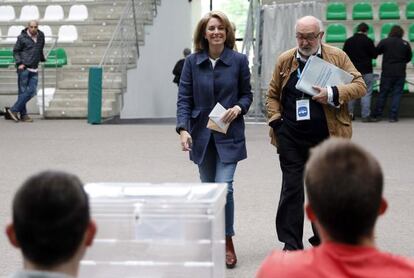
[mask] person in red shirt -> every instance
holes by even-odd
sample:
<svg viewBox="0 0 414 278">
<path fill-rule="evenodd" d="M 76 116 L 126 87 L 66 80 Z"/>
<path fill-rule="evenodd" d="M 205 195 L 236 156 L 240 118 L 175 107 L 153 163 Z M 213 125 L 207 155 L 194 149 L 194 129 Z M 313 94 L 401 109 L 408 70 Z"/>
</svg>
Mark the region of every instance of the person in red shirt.
<svg viewBox="0 0 414 278">
<path fill-rule="evenodd" d="M 257 278 L 269 278 L 273 277 L 284 278 L 298 277 L 305 278 L 344 277 L 375 278 L 395 277 L 402 278 L 414 277 L 414 261 L 401 257 L 380 251 L 375 247 L 374 236 L 374 227 L 378 216 L 383 214 L 387 208 L 387 203 L 382 196 L 383 188 L 383 173 L 377 160 L 369 153 L 359 146 L 346 139 L 332 138 L 325 141 L 313 150 L 305 170 L 305 183 L 308 202 L 305 206 L 305 210 L 308 217 L 317 227 L 322 242 L 320 246 L 305 250 L 295 251 L 275 251 L 267 257 L 257 272 Z"/>
</svg>

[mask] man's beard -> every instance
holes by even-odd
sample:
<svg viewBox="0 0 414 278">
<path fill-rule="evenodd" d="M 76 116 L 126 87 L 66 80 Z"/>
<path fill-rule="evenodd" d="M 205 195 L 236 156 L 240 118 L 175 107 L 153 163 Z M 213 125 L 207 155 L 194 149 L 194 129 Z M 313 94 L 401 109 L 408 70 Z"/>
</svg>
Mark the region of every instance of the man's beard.
<svg viewBox="0 0 414 278">
<path fill-rule="evenodd" d="M 302 55 L 306 56 L 310 56 L 316 53 L 319 47 L 319 45 L 318 45 L 314 47 L 312 47 L 300 48 L 299 46 L 299 51 Z"/>
</svg>

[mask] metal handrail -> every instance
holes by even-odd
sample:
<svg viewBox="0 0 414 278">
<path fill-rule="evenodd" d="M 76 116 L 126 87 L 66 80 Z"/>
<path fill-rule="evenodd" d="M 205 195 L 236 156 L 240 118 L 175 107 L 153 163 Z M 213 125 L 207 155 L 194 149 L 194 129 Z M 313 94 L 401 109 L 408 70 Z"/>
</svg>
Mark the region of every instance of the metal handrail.
<svg viewBox="0 0 414 278">
<path fill-rule="evenodd" d="M 93 68 L 97 69 L 98 76 L 100 75 L 98 88 L 95 86 L 97 94 L 90 93 L 96 100 L 96 96 L 102 98 L 103 92 L 107 89 L 115 89 L 121 93 L 120 97 L 122 102 L 123 94 L 126 90 L 127 86 L 127 71 L 129 67 L 136 66 L 136 62 L 140 55 L 139 48 L 139 37 L 142 31 L 142 27 L 138 17 L 139 14 L 155 16 L 156 10 L 157 0 L 153 0 L 149 3 L 143 0 L 128 0 L 123 8 L 122 13 L 111 36 L 111 38 L 106 48 L 98 66 Z M 101 120 L 96 120 L 91 118 L 91 122 L 98 122 Z M 97 113 L 96 119 L 100 118 Z M 148 18 L 141 17 L 145 20 Z M 153 4 L 156 9 L 153 9 Z M 101 98 L 100 103 L 103 103 Z"/>
<path fill-rule="evenodd" d="M 156 16 L 158 12 L 157 8 L 158 4 L 158 1 L 157 3 L 158 0 L 153 0 L 154 12 L 154 16 Z"/>
<path fill-rule="evenodd" d="M 99 65 L 104 75 L 103 81 L 104 79 L 108 86 L 114 88 L 112 85 L 120 78 L 121 84 L 121 91 L 123 92 L 126 90 L 127 74 L 128 65 L 132 64 L 132 58 L 139 58 L 139 34 L 137 20 L 137 14 L 142 3 L 142 0 L 131 0 L 126 3 L 121 16 L 112 35 L 107 47 L 101 60 Z"/>
<path fill-rule="evenodd" d="M 120 31 L 121 33 L 122 24 L 127 17 L 129 11 L 130 11 L 132 4 L 136 4 L 134 2 L 136 1 L 132 0 L 128 1 L 124 8 L 121 18 L 119 20 L 110 40 L 101 60 L 99 66 L 102 67 L 104 66 L 105 60 L 107 58 L 109 51 L 113 45 L 116 37 L 117 36 Z M 134 13 L 134 26 L 136 26 L 136 18 Z M 135 14 L 135 8 L 134 6 L 133 11 Z M 137 47 L 138 49 L 138 45 L 137 43 Z"/>
<path fill-rule="evenodd" d="M 43 62 L 42 64 L 42 117 L 45 118 L 45 75 L 45 67 Z M 50 38 L 49 37 L 53 39 L 53 41 L 52 45 L 47 52 L 45 56 L 47 60 L 47 58 L 52 50 L 55 48 L 56 48 L 57 44 L 58 36 L 44 36 L 48 38 Z M 55 66 L 56 73 L 55 76 L 55 90 L 57 90 L 58 86 L 57 81 L 58 83 L 57 72 L 57 66 Z M 55 63 L 57 63 L 57 59 L 55 59 Z"/>
<path fill-rule="evenodd" d="M 142 2 L 135 0 L 131 0 L 126 3 L 122 15 L 118 22 L 116 27 L 109 42 L 107 47 L 99 64 L 100 67 L 103 67 L 108 56 L 110 49 L 113 48 L 114 43 L 117 37 L 122 30 L 124 22 L 129 19 L 130 16 L 132 16 L 134 24 L 135 45 L 136 47 L 137 57 L 139 57 L 139 37 L 137 25 L 137 6 Z M 156 16 L 158 11 L 157 12 L 158 0 L 153 0 L 152 3 L 154 10 L 154 16 Z"/>
<path fill-rule="evenodd" d="M 134 21 L 135 25 L 134 23 L 135 34 L 136 44 L 137 54 L 137 58 L 139 58 L 139 46 L 138 35 L 138 31 L 136 21 L 137 23 L 136 13 L 135 0 L 132 0 L 133 16 Z"/>
</svg>

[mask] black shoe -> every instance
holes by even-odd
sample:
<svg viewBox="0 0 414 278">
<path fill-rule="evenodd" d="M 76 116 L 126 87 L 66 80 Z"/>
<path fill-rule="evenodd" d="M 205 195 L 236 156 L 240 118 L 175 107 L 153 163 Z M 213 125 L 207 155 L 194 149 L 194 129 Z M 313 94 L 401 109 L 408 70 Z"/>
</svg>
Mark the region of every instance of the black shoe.
<svg viewBox="0 0 414 278">
<path fill-rule="evenodd" d="M 372 121 L 374 122 L 378 122 L 382 121 L 382 117 L 376 116 L 371 116 Z"/>
<path fill-rule="evenodd" d="M 391 118 L 390 117 L 389 122 L 392 123 L 398 122 L 398 119 L 396 118 Z"/>
<path fill-rule="evenodd" d="M 20 121 L 25 122 L 33 122 L 33 119 L 26 114 L 27 115 L 24 115 L 20 117 Z"/>
<path fill-rule="evenodd" d="M 6 113 L 10 118 L 11 119 L 15 121 L 15 122 L 19 122 L 19 120 L 16 112 L 12 112 L 11 109 L 6 109 Z"/>
<path fill-rule="evenodd" d="M 11 120 L 9 115 L 8 114 L 7 110 L 11 107 L 4 107 L 3 114 L 5 119 L 7 120 Z"/>
<path fill-rule="evenodd" d="M 364 117 L 360 120 L 363 122 L 377 122 L 377 119 L 375 118 L 373 118 L 369 116 L 368 117 Z"/>
<path fill-rule="evenodd" d="M 283 248 L 283 251 L 294 251 L 299 249 L 295 248 L 289 244 L 285 244 Z"/>
<path fill-rule="evenodd" d="M 313 246 L 316 247 L 314 246 L 319 246 L 321 242 L 319 237 L 315 236 L 312 236 L 312 237 L 308 239 L 309 243 Z"/>
</svg>

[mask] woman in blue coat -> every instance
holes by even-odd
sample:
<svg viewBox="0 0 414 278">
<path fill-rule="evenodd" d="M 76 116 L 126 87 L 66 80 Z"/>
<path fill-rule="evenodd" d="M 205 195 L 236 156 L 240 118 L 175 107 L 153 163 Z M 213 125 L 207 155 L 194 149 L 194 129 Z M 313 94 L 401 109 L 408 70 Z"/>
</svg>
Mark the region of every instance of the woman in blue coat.
<svg viewBox="0 0 414 278">
<path fill-rule="evenodd" d="M 177 105 L 177 124 L 176 129 L 180 136 L 180 140 L 183 151 L 189 151 L 191 160 L 198 165 L 201 182 L 224 182 L 228 184 L 227 200 L 225 209 L 226 227 L 226 264 L 228 268 L 233 268 L 237 264 L 237 259 L 232 242 L 234 218 L 233 183 L 233 178 L 237 162 L 247 157 L 245 138 L 244 132 L 245 128 L 243 115 L 247 113 L 252 101 L 252 97 L 250 81 L 250 74 L 247 57 L 232 50 L 235 43 L 235 36 L 232 26 L 225 13 L 213 11 L 206 14 L 197 25 L 194 36 L 194 45 L 195 53 L 187 57 L 184 66 L 180 81 Z M 210 112 L 218 102 L 227 110 L 222 117 L 223 121 L 230 124 L 226 134 L 207 128 Z"/>
</svg>

